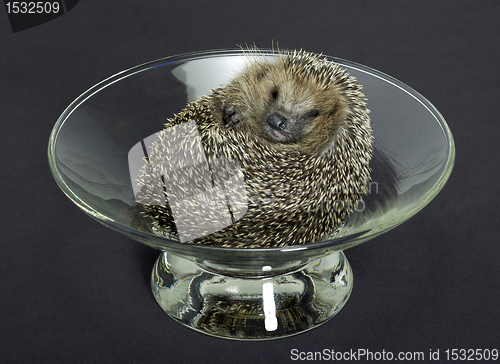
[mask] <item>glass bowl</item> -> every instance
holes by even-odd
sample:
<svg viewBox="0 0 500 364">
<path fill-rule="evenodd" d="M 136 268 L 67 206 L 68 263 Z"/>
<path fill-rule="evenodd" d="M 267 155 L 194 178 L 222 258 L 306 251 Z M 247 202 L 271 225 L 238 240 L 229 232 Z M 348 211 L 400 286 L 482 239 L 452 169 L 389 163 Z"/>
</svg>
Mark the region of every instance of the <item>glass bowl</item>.
<svg viewBox="0 0 500 364">
<path fill-rule="evenodd" d="M 134 223 L 134 217 L 137 206 L 134 189 L 134 167 L 128 156 L 137 144 L 161 130 L 166 119 L 184 108 L 187 102 L 192 101 L 225 83 L 244 65 L 247 54 L 240 50 L 220 50 L 179 55 L 150 62 L 121 72 L 99 83 L 78 97 L 60 116 L 51 133 L 48 151 L 50 168 L 56 181 L 65 194 L 86 213 L 104 225 L 130 238 L 161 251 L 152 273 L 152 290 L 158 303 L 168 315 L 181 324 L 209 335 L 239 340 L 260 340 L 290 336 L 314 328 L 332 318 L 346 303 L 353 287 L 353 273 L 343 251 L 374 238 L 406 221 L 431 201 L 443 187 L 451 172 L 454 161 L 454 141 L 445 120 L 432 104 L 411 88 L 395 79 L 371 68 L 332 57 L 325 57 L 330 61 L 338 64 L 357 78 L 367 96 L 377 146 L 384 150 L 397 172 L 398 193 L 376 209 L 356 211 L 326 239 L 302 245 L 277 248 L 244 249 L 207 246 L 182 242 L 173 235 L 156 233 L 149 227 Z M 272 50 L 261 50 L 262 57 L 276 57 Z"/>
</svg>

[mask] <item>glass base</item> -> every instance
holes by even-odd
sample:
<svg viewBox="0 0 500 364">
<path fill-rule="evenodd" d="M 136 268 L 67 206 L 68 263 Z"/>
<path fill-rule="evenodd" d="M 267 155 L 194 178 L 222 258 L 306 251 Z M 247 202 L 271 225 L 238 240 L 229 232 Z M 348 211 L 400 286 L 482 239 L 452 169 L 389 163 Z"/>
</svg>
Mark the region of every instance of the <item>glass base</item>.
<svg viewBox="0 0 500 364">
<path fill-rule="evenodd" d="M 261 265 L 261 275 L 247 275 L 243 272 L 233 272 L 229 274 L 222 266 L 219 271 L 214 267 L 167 252 L 163 252 L 155 264 L 152 275 L 152 289 L 157 302 L 169 316 L 183 325 L 208 335 L 237 340 L 262 340 L 287 337 L 306 331 L 326 322 L 339 312 L 349 298 L 353 284 L 352 270 L 343 252 L 335 252 L 321 258 L 301 263 L 294 268 L 276 272 L 270 265 Z"/>
</svg>

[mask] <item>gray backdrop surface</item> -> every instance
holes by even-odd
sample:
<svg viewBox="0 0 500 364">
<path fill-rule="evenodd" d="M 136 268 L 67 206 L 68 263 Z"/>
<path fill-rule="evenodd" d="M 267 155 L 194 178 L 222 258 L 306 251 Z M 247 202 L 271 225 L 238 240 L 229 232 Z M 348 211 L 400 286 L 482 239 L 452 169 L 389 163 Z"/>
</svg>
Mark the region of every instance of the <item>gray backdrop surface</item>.
<svg viewBox="0 0 500 364">
<path fill-rule="evenodd" d="M 499 349 L 500 281 L 498 228 L 500 131 L 500 74 L 499 69 L 500 5 L 498 1 L 311 1 L 268 1 L 234 2 L 86 0 L 53 21 L 13 34 L 4 10 L 0 10 L 0 114 L 2 141 L 0 232 L 0 363 L 231 363 L 294 362 L 294 353 L 330 350 L 345 352 L 367 349 L 373 352 L 424 352 L 440 350 L 440 360 L 445 362 L 447 349 Z M 446 118 L 456 140 L 456 166 L 446 187 L 423 211 L 401 226 L 372 241 L 345 252 L 355 275 L 354 290 L 346 306 L 332 321 L 312 331 L 292 338 L 266 342 L 235 342 L 203 336 L 175 323 L 157 306 L 149 287 L 149 276 L 158 252 L 121 236 L 90 219 L 62 194 L 50 174 L 46 153 L 50 130 L 67 105 L 91 86 L 117 72 L 148 61 L 175 54 L 255 43 L 259 47 L 270 48 L 273 41 L 288 49 L 300 48 L 357 62 L 382 71 L 406 83 L 430 100 Z"/>
</svg>

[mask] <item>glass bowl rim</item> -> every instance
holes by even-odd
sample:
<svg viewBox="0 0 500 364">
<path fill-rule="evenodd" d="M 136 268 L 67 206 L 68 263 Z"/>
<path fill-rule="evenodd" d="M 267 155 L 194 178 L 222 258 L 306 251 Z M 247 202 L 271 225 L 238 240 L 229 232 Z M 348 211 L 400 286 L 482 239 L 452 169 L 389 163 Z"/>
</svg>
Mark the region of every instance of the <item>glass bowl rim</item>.
<svg viewBox="0 0 500 364">
<path fill-rule="evenodd" d="M 173 249 L 183 252 L 205 252 L 226 254 L 231 253 L 249 255 L 258 255 L 276 253 L 320 250 L 322 249 L 330 251 L 341 250 L 358 244 L 350 241 L 359 239 L 359 244 L 382 234 L 398 226 L 412 217 L 434 199 L 449 178 L 454 164 L 455 156 L 455 148 L 453 136 L 444 118 L 434 105 L 414 89 L 393 77 L 382 72 L 358 63 L 331 56 L 309 52 L 338 64 L 378 77 L 409 94 L 417 100 L 431 113 L 435 116 L 448 142 L 448 154 L 445 169 L 439 178 L 413 208 L 403 219 L 391 219 L 386 228 L 380 230 L 370 229 L 332 239 L 328 239 L 306 244 L 271 248 L 230 248 L 188 243 L 182 243 L 137 230 L 116 222 L 88 205 L 65 183 L 58 170 L 55 149 L 58 136 L 60 131 L 69 117 L 83 102 L 108 86 L 125 78 L 150 69 L 173 63 L 182 63 L 193 60 L 227 56 L 237 56 L 255 54 L 252 50 L 236 49 L 220 49 L 192 52 L 169 56 L 143 63 L 121 71 L 99 82 L 85 91 L 69 104 L 59 117 L 51 131 L 48 148 L 48 155 L 50 170 L 59 187 L 69 199 L 88 214 L 106 226 L 126 235 L 134 239 L 163 250 Z M 263 49 L 258 49 L 256 54 L 267 56 L 277 56 L 279 52 L 287 52 L 287 50 Z M 147 241 L 157 241 L 159 244 L 148 244 Z"/>
</svg>

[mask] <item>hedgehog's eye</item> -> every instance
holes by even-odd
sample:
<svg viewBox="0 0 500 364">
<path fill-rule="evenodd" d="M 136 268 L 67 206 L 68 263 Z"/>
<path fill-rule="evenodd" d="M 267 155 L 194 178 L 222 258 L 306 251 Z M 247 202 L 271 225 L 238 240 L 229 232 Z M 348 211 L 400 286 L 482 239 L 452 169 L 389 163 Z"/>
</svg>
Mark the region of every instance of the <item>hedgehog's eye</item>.
<svg viewBox="0 0 500 364">
<path fill-rule="evenodd" d="M 319 116 L 320 113 L 319 110 L 312 110 L 310 111 L 305 115 L 310 118 L 314 118 L 318 116 Z"/>
<path fill-rule="evenodd" d="M 271 92 L 271 96 L 275 101 L 278 97 L 278 90 L 275 88 L 273 88 Z"/>
</svg>

